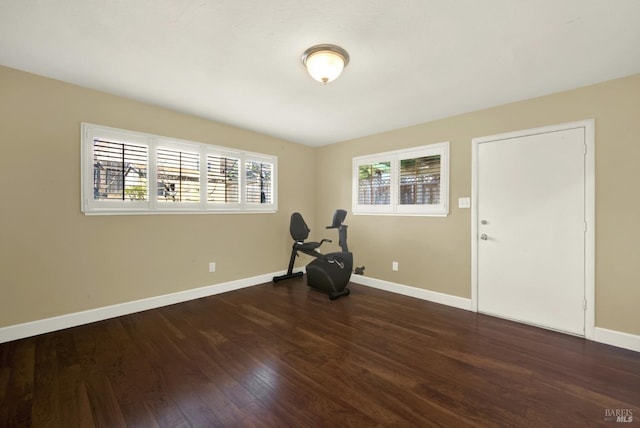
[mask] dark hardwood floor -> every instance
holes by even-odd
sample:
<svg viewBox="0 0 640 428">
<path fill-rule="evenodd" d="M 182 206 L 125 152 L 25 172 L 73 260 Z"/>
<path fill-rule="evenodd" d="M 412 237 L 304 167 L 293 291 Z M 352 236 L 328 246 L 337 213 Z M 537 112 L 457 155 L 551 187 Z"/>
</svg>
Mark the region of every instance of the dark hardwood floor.
<svg viewBox="0 0 640 428">
<path fill-rule="evenodd" d="M 632 427 L 640 422 L 640 354 L 560 334 L 352 284 L 350 296 L 331 302 L 325 295 L 309 290 L 301 279 L 275 285 L 267 284 L 0 345 L 0 427 L 228 427 L 394 427 L 463 426 L 548 427 L 619 426 L 611 416 L 618 409 L 633 418 Z"/>
</svg>

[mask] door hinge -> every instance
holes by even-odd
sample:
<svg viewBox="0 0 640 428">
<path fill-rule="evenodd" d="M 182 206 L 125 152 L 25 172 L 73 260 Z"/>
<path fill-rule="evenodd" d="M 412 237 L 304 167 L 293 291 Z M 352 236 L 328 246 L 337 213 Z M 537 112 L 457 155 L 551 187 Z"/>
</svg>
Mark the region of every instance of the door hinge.
<svg viewBox="0 0 640 428">
<path fill-rule="evenodd" d="M 587 300 L 585 299 L 583 299 L 583 308 L 586 312 L 587 308 Z"/>
<path fill-rule="evenodd" d="M 584 225 L 584 231 L 585 233 L 588 229 L 588 224 L 585 220 Z"/>
<path fill-rule="evenodd" d="M 586 157 L 587 153 L 587 146 L 585 142 L 584 147 L 584 154 Z"/>
</svg>

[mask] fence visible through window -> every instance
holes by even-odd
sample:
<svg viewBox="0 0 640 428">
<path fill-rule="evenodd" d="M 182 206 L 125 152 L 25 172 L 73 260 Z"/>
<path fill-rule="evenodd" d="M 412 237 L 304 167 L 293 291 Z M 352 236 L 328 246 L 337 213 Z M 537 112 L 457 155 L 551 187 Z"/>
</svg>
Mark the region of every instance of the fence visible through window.
<svg viewBox="0 0 640 428">
<path fill-rule="evenodd" d="M 438 216 L 447 216 L 449 211 L 449 142 L 432 144 L 355 157 L 352 161 L 352 208 L 354 214 L 373 215 Z"/>
<path fill-rule="evenodd" d="M 407 205 L 440 204 L 440 179 L 441 159 L 440 155 L 434 155 L 417 158 L 407 159 L 402 159 L 400 163 L 400 204 Z"/>
<path fill-rule="evenodd" d="M 359 166 L 358 193 L 358 203 L 366 205 L 386 205 L 390 204 L 391 198 L 391 162 L 381 162 Z"/>
</svg>

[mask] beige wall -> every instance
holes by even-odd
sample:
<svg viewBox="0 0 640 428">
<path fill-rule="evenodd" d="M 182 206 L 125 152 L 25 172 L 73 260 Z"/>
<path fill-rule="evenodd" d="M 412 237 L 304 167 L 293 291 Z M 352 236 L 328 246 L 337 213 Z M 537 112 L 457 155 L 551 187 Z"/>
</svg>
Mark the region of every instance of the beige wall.
<svg viewBox="0 0 640 428">
<path fill-rule="evenodd" d="M 0 218 L 0 327 L 224 282 L 282 270 L 286 267 L 291 245 L 288 230 L 290 211 L 301 210 L 313 222 L 313 198 L 315 149 L 247 131 L 6 68 L 0 67 L 0 180 L 2 184 Z M 279 210 L 277 214 L 236 214 L 109 216 L 84 216 L 80 210 L 80 122 L 85 122 L 276 155 L 279 162 Z M 209 261 L 217 262 L 217 272 L 208 273 Z"/>
<path fill-rule="evenodd" d="M 635 167 L 640 155 L 640 75 L 468 114 L 316 149 L 6 68 L 0 67 L 0 180 L 3 184 L 0 237 L 0 327 L 273 272 L 286 268 L 291 243 L 288 234 L 289 214 L 301 210 L 312 229 L 312 238 L 332 237 L 332 232 L 324 230 L 336 208 L 351 208 L 351 160 L 353 156 L 450 140 L 451 160 L 450 216 L 443 218 L 362 216 L 348 215 L 349 241 L 357 265 L 365 265 L 367 276 L 463 297 L 470 297 L 470 209 L 457 209 L 457 199 L 471 194 L 471 138 L 589 118 L 596 119 L 596 326 L 640 335 L 640 312 L 636 309 L 640 296 L 640 221 L 640 197 L 635 187 L 640 181 L 640 168 Z M 277 214 L 238 214 L 111 216 L 84 216 L 80 211 L 80 121 L 277 155 L 279 163 L 279 209 Z M 217 261 L 217 273 L 207 272 L 208 261 Z M 399 273 L 390 270 L 392 260 L 400 262 Z"/>
<path fill-rule="evenodd" d="M 471 138 L 579 120 L 594 118 L 596 130 L 596 326 L 634 334 L 640 334 L 640 208 L 640 138 L 640 74 L 627 78 L 471 113 L 328 146 L 318 149 L 316 168 L 321 181 L 317 187 L 316 210 L 316 229 L 327 223 L 333 210 L 338 207 L 351 208 L 351 159 L 355 156 L 446 141 L 450 141 L 451 163 L 450 215 L 446 218 L 366 216 L 348 216 L 349 243 L 357 265 L 366 265 L 366 276 L 462 297 L 471 298 L 471 267 L 470 210 L 457 208 L 457 198 L 471 196 Z M 399 262 L 400 270 L 394 273 L 390 267 L 393 260 Z"/>
</svg>

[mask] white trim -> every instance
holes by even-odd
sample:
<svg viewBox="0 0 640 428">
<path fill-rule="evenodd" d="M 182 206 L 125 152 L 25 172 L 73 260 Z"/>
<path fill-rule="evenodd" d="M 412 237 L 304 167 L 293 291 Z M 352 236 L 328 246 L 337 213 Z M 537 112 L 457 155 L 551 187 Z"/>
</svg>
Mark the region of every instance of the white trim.
<svg viewBox="0 0 640 428">
<path fill-rule="evenodd" d="M 584 128 L 586 152 L 585 157 L 585 219 L 587 226 L 585 237 L 585 296 L 586 304 L 584 337 L 594 341 L 595 321 L 595 123 L 594 119 L 584 120 L 501 134 L 475 138 L 472 139 L 472 194 L 471 237 L 472 251 L 471 272 L 472 276 L 471 281 L 471 310 L 478 312 L 478 280 L 477 276 L 478 264 L 478 235 L 477 231 L 478 215 L 478 150 L 479 144 L 492 141 L 515 138 L 530 135 L 546 133 L 578 128 Z"/>
<path fill-rule="evenodd" d="M 585 155 L 585 219 L 586 223 L 585 244 L 585 298 L 587 306 L 585 313 L 585 338 L 595 341 L 595 259 L 595 228 L 596 224 L 595 219 L 595 119 L 579 122 L 585 127 L 585 144 L 587 153 Z"/>
<path fill-rule="evenodd" d="M 351 282 L 391 292 L 432 302 L 470 311 L 471 311 L 471 300 L 469 299 L 433 291 L 373 278 L 359 275 L 351 275 Z"/>
<path fill-rule="evenodd" d="M 472 172 L 471 195 L 471 311 L 478 312 L 478 281 L 477 272 L 478 268 L 477 264 L 478 256 L 478 226 L 477 228 L 478 220 L 478 155 L 479 141 L 472 139 Z"/>
<path fill-rule="evenodd" d="M 0 343 L 1 343 L 59 330 L 147 310 L 184 302 L 200 298 L 271 282 L 274 276 L 281 275 L 284 271 L 261 275 L 198 288 L 107 306 L 34 321 L 0 328 Z M 298 268 L 294 271 L 302 271 L 302 268 Z"/>
<path fill-rule="evenodd" d="M 640 335 L 636 335 L 597 327 L 595 328 L 594 341 L 634 351 L 640 352 Z"/>
</svg>

